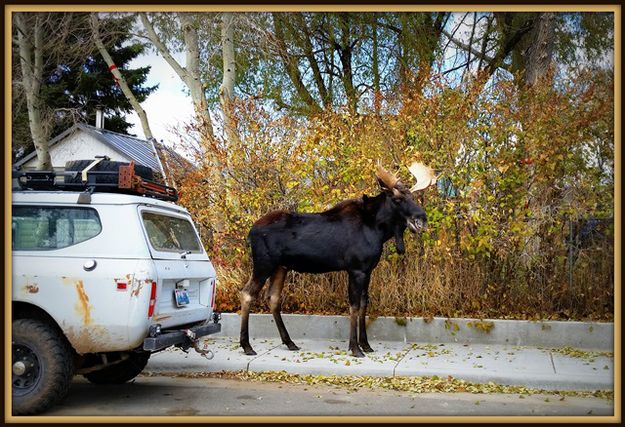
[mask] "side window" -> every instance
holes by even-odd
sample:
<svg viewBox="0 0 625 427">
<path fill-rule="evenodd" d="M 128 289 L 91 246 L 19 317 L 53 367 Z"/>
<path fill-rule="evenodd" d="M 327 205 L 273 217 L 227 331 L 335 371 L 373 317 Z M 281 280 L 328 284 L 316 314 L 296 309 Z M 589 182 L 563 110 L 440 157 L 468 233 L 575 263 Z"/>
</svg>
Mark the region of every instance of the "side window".
<svg viewBox="0 0 625 427">
<path fill-rule="evenodd" d="M 100 220 L 96 210 L 91 208 L 47 207 L 13 206 L 12 213 L 12 250 L 50 250 L 64 248 L 87 240 L 99 234 L 102 228 Z"/>
</svg>

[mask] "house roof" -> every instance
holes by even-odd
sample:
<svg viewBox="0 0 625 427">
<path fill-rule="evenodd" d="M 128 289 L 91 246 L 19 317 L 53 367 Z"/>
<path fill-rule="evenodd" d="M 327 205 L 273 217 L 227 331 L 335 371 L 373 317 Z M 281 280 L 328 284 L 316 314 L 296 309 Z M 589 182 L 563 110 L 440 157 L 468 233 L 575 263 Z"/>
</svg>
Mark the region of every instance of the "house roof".
<svg viewBox="0 0 625 427">
<path fill-rule="evenodd" d="M 161 171 L 161 167 L 150 142 L 146 140 L 98 128 L 81 123 L 73 126 L 56 137 L 49 141 L 49 147 L 52 147 L 73 133 L 79 130 L 85 132 L 111 148 L 125 155 L 133 160 L 138 164 L 149 167 L 156 171 Z M 13 165 L 18 168 L 36 156 L 34 151 Z"/>
</svg>

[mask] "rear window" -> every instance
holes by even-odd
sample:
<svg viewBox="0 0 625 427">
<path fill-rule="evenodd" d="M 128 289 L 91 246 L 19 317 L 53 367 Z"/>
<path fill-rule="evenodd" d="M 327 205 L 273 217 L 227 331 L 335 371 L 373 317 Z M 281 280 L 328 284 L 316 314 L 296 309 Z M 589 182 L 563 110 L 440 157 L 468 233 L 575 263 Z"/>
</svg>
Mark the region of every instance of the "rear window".
<svg viewBox="0 0 625 427">
<path fill-rule="evenodd" d="M 100 219 L 96 210 L 91 208 L 47 207 L 12 206 L 12 250 L 51 250 L 65 248 L 88 240 L 99 234 L 102 229 Z"/>
<path fill-rule="evenodd" d="M 159 251 L 174 252 L 181 252 L 185 251 L 196 252 L 201 252 L 201 246 L 191 222 L 185 219 L 151 212 L 143 211 L 142 217 L 149 240 L 154 249 Z"/>
</svg>

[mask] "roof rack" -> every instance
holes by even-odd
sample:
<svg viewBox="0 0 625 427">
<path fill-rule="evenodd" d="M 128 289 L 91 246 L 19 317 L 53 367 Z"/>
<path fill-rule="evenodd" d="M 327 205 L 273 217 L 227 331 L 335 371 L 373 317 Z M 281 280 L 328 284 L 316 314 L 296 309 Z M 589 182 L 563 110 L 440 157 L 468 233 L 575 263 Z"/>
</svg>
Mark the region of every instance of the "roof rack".
<svg viewBox="0 0 625 427">
<path fill-rule="evenodd" d="M 141 177 L 135 174 L 135 162 L 120 166 L 118 171 L 90 171 L 102 158 L 95 160 L 83 170 L 79 171 L 12 171 L 12 178 L 17 179 L 20 189 L 51 191 L 78 191 L 83 190 L 77 203 L 90 203 L 91 199 L 90 195 L 95 192 L 123 193 L 151 197 L 161 200 L 174 202 L 178 200 L 178 194 L 176 189 Z"/>
</svg>

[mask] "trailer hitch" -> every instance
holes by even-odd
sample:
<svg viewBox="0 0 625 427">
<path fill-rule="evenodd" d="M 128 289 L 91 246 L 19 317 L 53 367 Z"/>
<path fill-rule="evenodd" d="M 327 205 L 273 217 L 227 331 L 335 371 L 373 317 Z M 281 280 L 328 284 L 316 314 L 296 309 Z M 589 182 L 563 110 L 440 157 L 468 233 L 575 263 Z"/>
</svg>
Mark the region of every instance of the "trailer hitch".
<svg viewBox="0 0 625 427">
<path fill-rule="evenodd" d="M 189 339 L 195 351 L 199 353 L 203 357 L 205 357 L 208 361 L 214 358 L 214 352 L 208 348 L 208 344 L 205 340 L 203 345 L 200 344 L 199 339 L 193 331 L 189 329 L 185 330 L 186 335 Z"/>
</svg>

